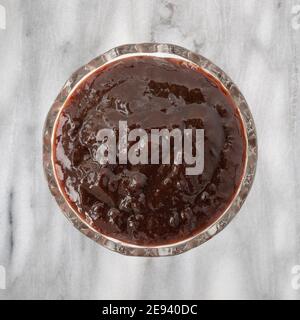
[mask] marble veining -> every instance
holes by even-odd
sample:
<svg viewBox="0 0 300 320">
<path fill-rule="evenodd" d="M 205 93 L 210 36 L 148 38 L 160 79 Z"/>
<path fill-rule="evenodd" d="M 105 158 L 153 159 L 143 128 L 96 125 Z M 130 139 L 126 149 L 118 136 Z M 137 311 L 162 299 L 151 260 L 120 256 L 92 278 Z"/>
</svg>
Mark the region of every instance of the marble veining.
<svg viewBox="0 0 300 320">
<path fill-rule="evenodd" d="M 237 0 L 166 1 L 150 0 L 128 1 L 89 0 L 47 1 L 21 0 L 0 0 L 0 147 L 0 258 L 1 274 L 6 271 L 6 290 L 0 280 L 0 299 L 81 299 L 164 299 L 216 299 L 220 298 L 247 299 L 300 299 L 300 290 L 292 286 L 292 267 L 300 264 L 300 171 L 299 167 L 300 147 L 298 142 L 300 138 L 300 26 L 300 0 L 279 1 Z M 121 256 L 101 247 L 78 232 L 60 212 L 49 192 L 42 170 L 42 130 L 45 117 L 58 92 L 72 72 L 104 51 L 121 44 L 152 41 L 173 43 L 201 53 L 227 72 L 244 94 L 251 108 L 257 127 L 259 147 L 259 162 L 254 186 L 241 211 L 226 229 L 205 244 L 182 255 L 164 258 L 137 258 Z"/>
</svg>

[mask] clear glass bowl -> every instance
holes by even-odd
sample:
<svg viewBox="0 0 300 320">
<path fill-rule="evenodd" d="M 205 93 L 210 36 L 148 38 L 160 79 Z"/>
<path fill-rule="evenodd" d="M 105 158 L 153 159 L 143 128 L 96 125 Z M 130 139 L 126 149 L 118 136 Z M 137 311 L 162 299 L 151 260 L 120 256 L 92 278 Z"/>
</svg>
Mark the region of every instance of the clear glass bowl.
<svg viewBox="0 0 300 320">
<path fill-rule="evenodd" d="M 225 228 L 233 218 L 237 214 L 245 200 L 249 192 L 254 179 L 257 160 L 257 139 L 254 121 L 246 101 L 237 87 L 227 75 L 219 68 L 210 61 L 202 56 L 177 45 L 154 43 L 143 43 L 139 44 L 129 44 L 120 46 L 112 49 L 101 55 L 79 69 L 68 79 L 52 106 L 47 116 L 44 128 L 43 137 L 43 166 L 50 190 L 65 216 L 72 222 L 74 226 L 84 234 L 98 243 L 107 248 L 122 254 L 132 256 L 167 256 L 179 254 L 191 249 L 205 242 Z M 65 102 L 74 89 L 88 75 L 113 60 L 135 55 L 153 55 L 163 57 L 173 57 L 186 60 L 196 64 L 221 82 L 232 97 L 240 113 L 244 127 L 246 139 L 246 160 L 244 174 L 239 188 L 234 198 L 228 207 L 217 220 L 204 230 L 200 232 L 192 237 L 176 243 L 158 246 L 140 246 L 123 242 L 100 233 L 91 226 L 75 212 L 64 197 L 57 182 L 53 166 L 52 152 L 53 134 L 55 123 L 60 111 L 63 107 Z"/>
</svg>

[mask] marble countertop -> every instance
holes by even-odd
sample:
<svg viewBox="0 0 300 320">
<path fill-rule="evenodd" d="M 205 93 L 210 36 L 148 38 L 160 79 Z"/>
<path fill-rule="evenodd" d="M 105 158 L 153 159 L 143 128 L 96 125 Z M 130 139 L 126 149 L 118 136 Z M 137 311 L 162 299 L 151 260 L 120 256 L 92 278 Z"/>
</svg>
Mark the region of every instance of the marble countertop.
<svg viewBox="0 0 300 320">
<path fill-rule="evenodd" d="M 300 299 L 300 280 L 297 275 L 300 258 L 300 60 L 300 0 L 277 0 L 153 1 L 149 0 L 127 1 L 70 0 L 66 1 L 0 0 L 0 278 L 0 299 L 65 299 L 69 298 L 104 299 L 216 299 L 220 298 L 239 299 Z M 200 53 L 210 59 L 227 72 L 244 94 L 250 106 L 256 122 L 259 142 L 259 162 L 254 186 L 241 211 L 229 226 L 218 235 L 203 245 L 180 256 L 161 258 L 125 257 L 109 251 L 86 238 L 73 227 L 60 212 L 49 192 L 42 170 L 42 126 L 48 110 L 65 81 L 73 71 L 101 53 L 117 45 L 138 42 L 167 42 L 177 44 Z"/>
</svg>

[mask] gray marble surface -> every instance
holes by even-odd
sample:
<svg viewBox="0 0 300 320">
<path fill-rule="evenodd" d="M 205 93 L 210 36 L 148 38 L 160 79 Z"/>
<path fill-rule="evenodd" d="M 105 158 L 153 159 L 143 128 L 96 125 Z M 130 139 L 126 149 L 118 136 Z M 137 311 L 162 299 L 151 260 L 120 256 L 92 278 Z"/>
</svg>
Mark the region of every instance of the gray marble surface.
<svg viewBox="0 0 300 320">
<path fill-rule="evenodd" d="M 293 266 L 300 265 L 300 73 L 300 0 L 256 0 L 159 1 L 33 0 L 0 0 L 0 148 L 0 262 L 2 273 L 6 269 L 6 290 L 0 287 L 0 299 L 64 299 L 68 298 L 121 299 L 149 298 L 216 299 L 221 298 L 248 299 L 300 299 L 300 291 L 292 271 Z M 49 192 L 42 170 L 42 126 L 48 110 L 64 82 L 73 71 L 104 51 L 120 44 L 151 41 L 176 43 L 203 54 L 227 72 L 244 93 L 255 118 L 259 141 L 259 163 L 254 187 L 240 213 L 224 231 L 203 245 L 180 256 L 164 258 L 139 258 L 125 257 L 104 249 L 78 232 L 60 212 Z"/>
</svg>

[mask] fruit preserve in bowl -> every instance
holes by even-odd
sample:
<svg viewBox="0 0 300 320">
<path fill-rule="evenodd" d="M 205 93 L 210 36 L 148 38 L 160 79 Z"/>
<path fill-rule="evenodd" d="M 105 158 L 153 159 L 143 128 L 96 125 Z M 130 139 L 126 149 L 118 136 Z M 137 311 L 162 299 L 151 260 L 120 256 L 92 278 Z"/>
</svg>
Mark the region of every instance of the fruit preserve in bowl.
<svg viewBox="0 0 300 320">
<path fill-rule="evenodd" d="M 96 58 L 73 74 L 61 91 L 50 110 L 44 127 L 44 168 L 50 189 L 63 212 L 80 231 L 105 247 L 123 254 L 138 256 L 162 256 L 179 254 L 203 243 L 224 228 L 240 209 L 251 187 L 254 178 L 257 158 L 257 146 L 254 122 L 245 99 L 239 90 L 225 73 L 204 57 L 178 46 L 167 44 L 146 44 L 124 45 L 113 49 Z M 155 159 L 155 145 L 158 151 Z M 164 145 L 168 153 L 162 151 Z M 179 144 L 182 149 L 174 148 Z"/>
</svg>

